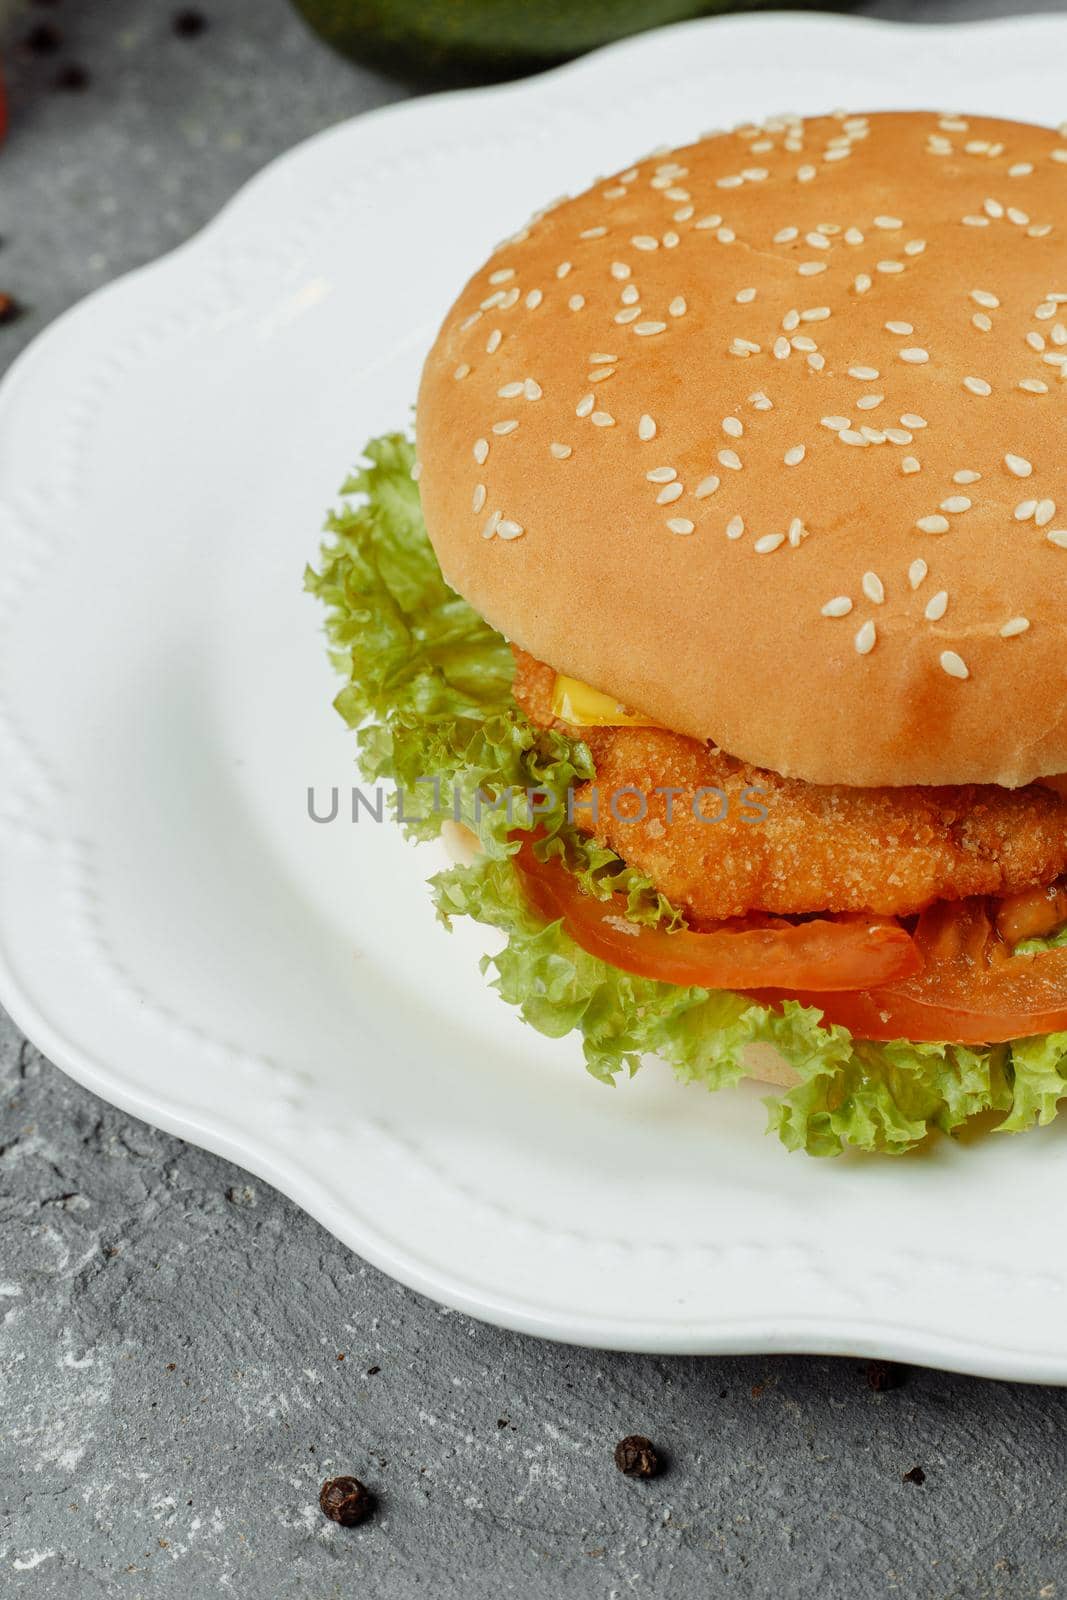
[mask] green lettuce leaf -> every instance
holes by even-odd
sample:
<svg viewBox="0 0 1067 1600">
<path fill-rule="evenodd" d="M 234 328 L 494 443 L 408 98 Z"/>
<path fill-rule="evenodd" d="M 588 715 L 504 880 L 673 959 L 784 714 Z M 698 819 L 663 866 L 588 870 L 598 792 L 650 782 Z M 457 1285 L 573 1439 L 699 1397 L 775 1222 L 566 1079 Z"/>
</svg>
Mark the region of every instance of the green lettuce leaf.
<svg viewBox="0 0 1067 1600">
<path fill-rule="evenodd" d="M 789 1001 L 778 1011 L 729 993 L 665 984 L 624 973 L 580 949 L 557 923 L 546 925 L 528 909 L 512 861 L 515 831 L 542 829 L 538 853 L 558 856 L 589 894 L 625 894 L 630 918 L 674 929 L 681 915 L 643 875 L 580 834 L 566 816 L 568 790 L 595 775 L 587 746 L 531 724 L 511 698 L 513 667 L 509 646 L 444 581 L 422 522 L 411 443 L 399 434 L 370 442 L 363 465 L 342 487 L 343 504 L 330 515 L 319 565 L 306 572 L 306 587 L 325 604 L 331 653 L 345 680 L 335 706 L 355 733 L 359 767 L 367 782 L 391 781 L 403 798 L 397 819 L 413 839 L 430 839 L 457 816 L 478 835 L 484 852 L 474 865 L 456 865 L 430 880 L 438 914 L 446 925 L 466 915 L 504 934 L 503 946 L 481 962 L 492 984 L 528 1023 L 549 1037 L 579 1034 L 588 1071 L 607 1084 L 654 1052 L 669 1062 L 681 1079 L 717 1090 L 750 1073 L 752 1048 L 773 1046 L 795 1070 L 797 1086 L 768 1100 L 769 1127 L 787 1148 L 825 1157 L 850 1149 L 898 1155 L 919 1146 L 935 1129 L 951 1135 L 984 1114 L 994 1114 L 998 1131 L 1016 1131 L 1052 1120 L 1067 1090 L 1067 1033 L 978 1049 L 905 1041 L 877 1044 L 854 1040 L 844 1027 L 823 1025 L 820 1011 Z M 1067 930 L 1052 940 L 1027 942 L 1020 956 L 1067 939 Z"/>
</svg>

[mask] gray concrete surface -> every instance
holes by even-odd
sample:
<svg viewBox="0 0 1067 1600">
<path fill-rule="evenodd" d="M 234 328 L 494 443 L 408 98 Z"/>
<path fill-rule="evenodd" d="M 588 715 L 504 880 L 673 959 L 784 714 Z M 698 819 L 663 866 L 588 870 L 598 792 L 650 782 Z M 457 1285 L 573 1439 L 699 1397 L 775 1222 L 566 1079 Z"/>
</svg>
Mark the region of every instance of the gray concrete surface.
<svg viewBox="0 0 1067 1600">
<path fill-rule="evenodd" d="M 218 1594 L 244 1600 L 404 1599 L 418 1595 L 619 1600 L 633 1596 L 907 1597 L 1048 1600 L 1067 1595 L 1067 1393 L 912 1371 L 894 1392 L 872 1393 L 861 1363 L 810 1359 L 659 1360 L 570 1350 L 498 1332 L 429 1304 L 366 1267 L 279 1195 L 234 1168 L 111 1109 L 60 1075 L 0 1016 L 0 1594 L 52 1600 L 196 1600 Z M 168 29 L 174 0 L 65 0 L 7 24 L 15 128 L 0 155 L 0 286 L 28 303 L 24 319 L 0 330 L 0 367 L 43 325 L 85 291 L 185 238 L 269 157 L 319 128 L 407 91 L 331 58 L 277 0 L 201 0 L 213 26 L 200 40 L 178 41 Z M 349 1532 L 323 1520 L 315 1500 L 323 1476 L 356 1472 L 381 1496 L 377 1519 Z M 611 1464 L 613 1442 L 631 1430 L 650 1433 L 670 1455 L 668 1473 L 649 1484 L 626 1481 Z M 860 6 L 869 13 L 935 19 L 993 14 L 1011 7 L 945 1 Z M 30 58 L 16 47 L 28 20 L 52 20 L 66 36 L 59 58 Z M 84 62 L 93 80 L 82 93 L 49 88 L 65 61 Z M 902 1480 L 917 1465 L 925 1482 Z"/>
</svg>

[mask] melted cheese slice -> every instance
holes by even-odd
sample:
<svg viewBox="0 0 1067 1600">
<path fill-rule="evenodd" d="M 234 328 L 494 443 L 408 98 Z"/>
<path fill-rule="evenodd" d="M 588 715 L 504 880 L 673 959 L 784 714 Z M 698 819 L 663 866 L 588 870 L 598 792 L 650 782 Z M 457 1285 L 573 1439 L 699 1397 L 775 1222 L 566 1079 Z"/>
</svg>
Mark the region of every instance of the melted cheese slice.
<svg viewBox="0 0 1067 1600">
<path fill-rule="evenodd" d="M 609 727 L 613 726 L 654 727 L 661 726 L 652 719 L 629 713 L 610 696 L 589 686 L 582 681 L 557 673 L 552 698 L 552 711 L 554 716 L 572 725 L 580 727 Z"/>
</svg>

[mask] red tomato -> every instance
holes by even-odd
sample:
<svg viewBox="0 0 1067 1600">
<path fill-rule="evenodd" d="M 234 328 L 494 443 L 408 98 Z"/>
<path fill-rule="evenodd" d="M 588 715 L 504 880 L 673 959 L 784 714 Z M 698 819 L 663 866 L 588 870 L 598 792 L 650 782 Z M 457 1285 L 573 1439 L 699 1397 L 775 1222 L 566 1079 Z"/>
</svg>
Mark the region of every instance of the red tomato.
<svg viewBox="0 0 1067 1600">
<path fill-rule="evenodd" d="M 979 1045 L 1067 1030 L 1067 947 L 1029 956 L 1015 956 L 997 933 L 987 902 L 977 898 L 954 903 L 938 902 L 919 918 L 914 941 L 925 963 L 918 974 L 848 994 L 821 992 L 816 986 L 784 996 L 780 986 L 760 999 L 794 998 L 823 1010 L 826 1021 L 845 1025 L 856 1037 L 874 1040 L 905 1039 Z"/>
<path fill-rule="evenodd" d="M 682 930 L 674 933 L 629 922 L 623 900 L 603 900 L 581 893 L 572 875 L 556 860 L 538 861 L 531 838 L 525 835 L 516 858 L 530 902 L 549 921 L 561 920 L 568 934 L 588 952 L 625 971 L 669 983 L 719 989 L 786 988 L 832 990 L 872 987 L 916 973 L 922 964 L 911 936 L 895 920 L 876 917 L 814 919 L 797 923 L 765 916 L 735 920 L 707 931 Z"/>
</svg>

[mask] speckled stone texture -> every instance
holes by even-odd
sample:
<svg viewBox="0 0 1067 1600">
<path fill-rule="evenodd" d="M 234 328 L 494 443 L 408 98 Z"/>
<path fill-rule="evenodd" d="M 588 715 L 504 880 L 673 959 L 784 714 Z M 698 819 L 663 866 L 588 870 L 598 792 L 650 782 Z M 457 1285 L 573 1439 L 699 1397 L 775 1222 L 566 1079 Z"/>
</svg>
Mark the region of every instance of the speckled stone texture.
<svg viewBox="0 0 1067 1600">
<path fill-rule="evenodd" d="M 0 1594 L 46 1600 L 320 1600 L 462 1595 L 473 1600 L 623 1600 L 631 1595 L 703 1600 L 708 1596 L 1045 1600 L 1067 1596 L 1067 1393 L 911 1371 L 900 1389 L 872 1392 L 864 1363 L 815 1359 L 662 1360 L 570 1350 L 498 1332 L 436 1307 L 381 1278 L 278 1194 L 237 1169 L 112 1110 L 56 1072 L 0 1014 Z M 317 129 L 407 91 L 330 57 L 279 0 L 200 0 L 212 26 L 198 40 L 173 37 L 167 0 L 63 0 L 24 7 L 0 34 L 13 87 L 14 132 L 0 155 L 0 284 L 28 304 L 28 315 L 0 331 L 0 367 L 41 326 L 83 293 L 187 237 L 266 159 Z M 351 1531 L 324 1520 L 316 1504 L 322 1479 L 341 1472 L 360 1475 L 381 1499 L 375 1519 Z M 612 1465 L 615 1441 L 634 1431 L 651 1435 L 669 1460 L 653 1482 L 628 1481 Z M 1009 5 L 884 2 L 861 11 L 932 19 L 993 14 Z M 65 35 L 59 56 L 31 58 L 16 45 L 32 22 L 47 19 Z M 84 63 L 92 80 L 82 92 L 48 87 L 66 62 Z"/>
</svg>

